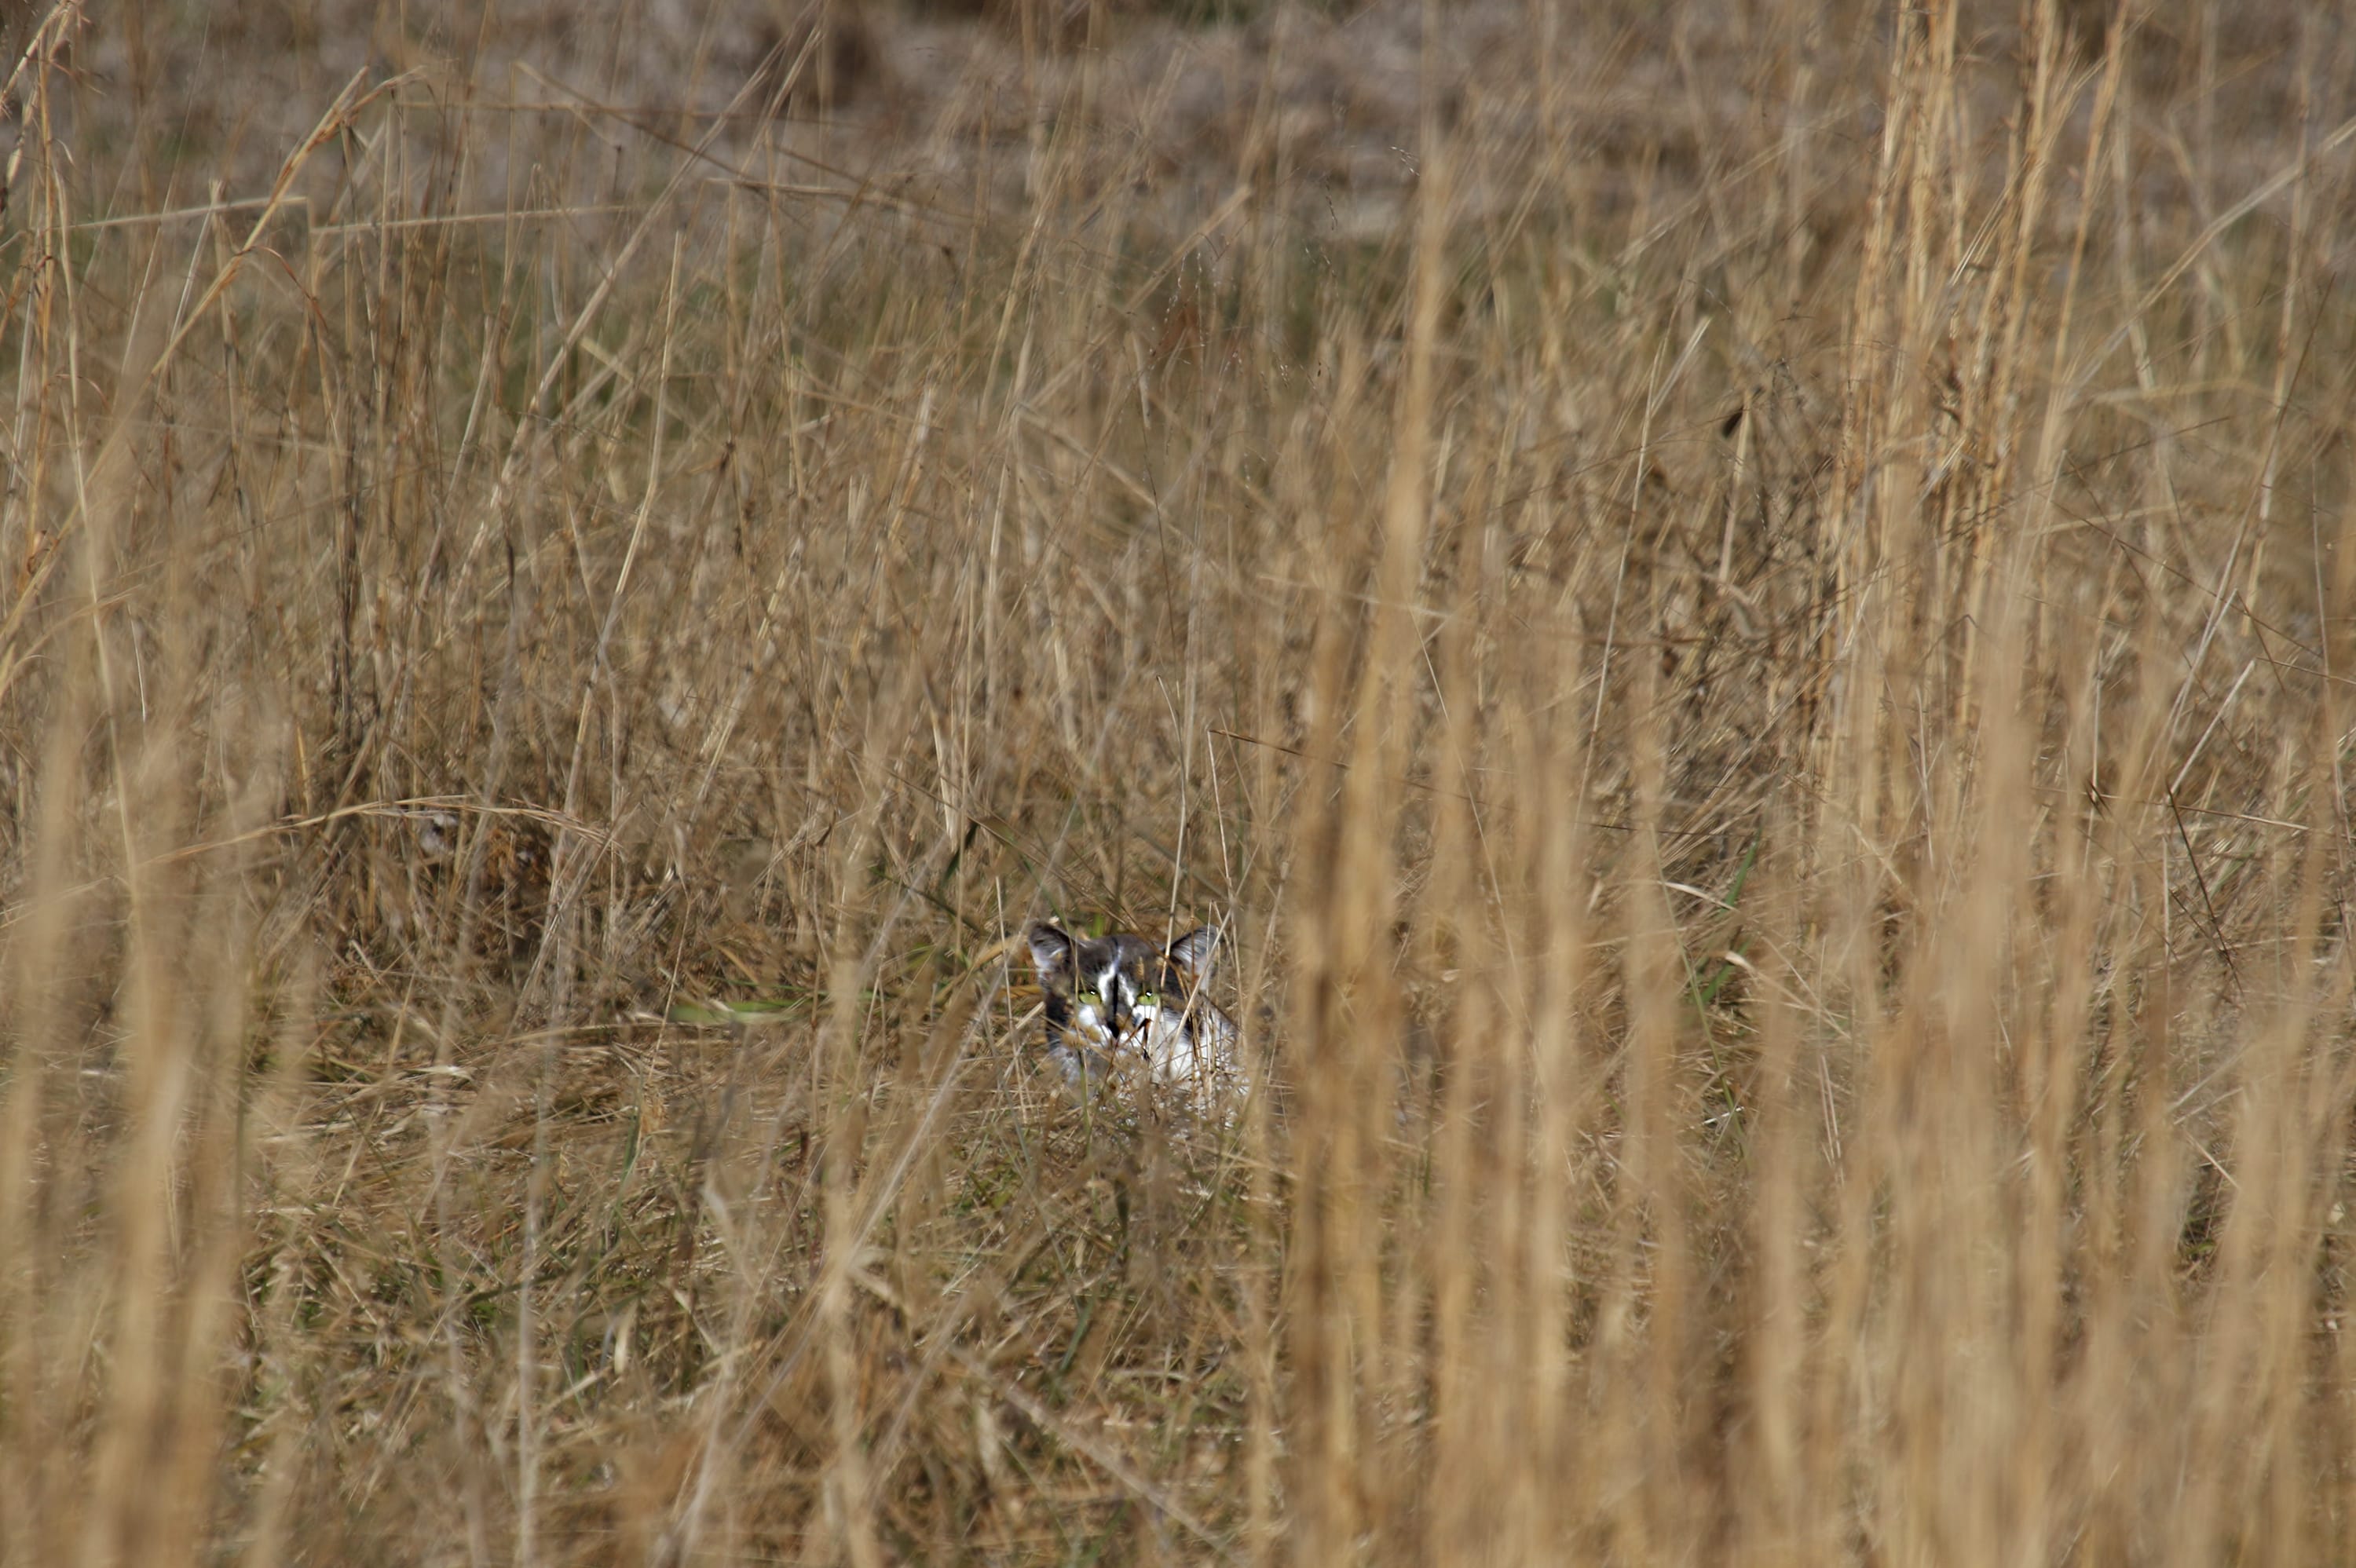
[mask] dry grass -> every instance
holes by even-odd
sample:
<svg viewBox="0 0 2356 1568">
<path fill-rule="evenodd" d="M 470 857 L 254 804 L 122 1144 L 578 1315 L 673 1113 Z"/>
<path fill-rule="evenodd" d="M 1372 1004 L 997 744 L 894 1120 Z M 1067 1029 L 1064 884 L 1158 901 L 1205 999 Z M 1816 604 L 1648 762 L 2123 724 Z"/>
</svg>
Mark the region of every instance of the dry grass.
<svg viewBox="0 0 2356 1568">
<path fill-rule="evenodd" d="M 1924 1563 L 2340 1562 L 2356 1533 L 2356 1351 L 2350 1348 L 2349 740 L 2356 37 L 2329 6 L 1947 8 L 1448 6 L 1240 6 L 1205 31 L 1135 6 L 865 7 L 714 9 L 633 4 L 584 26 L 549 10 L 249 0 L 241 6 L 5 12 L 21 65 L 1 265 L 9 385 L 0 566 L 0 1551 L 10 1563 L 1538 1561 Z M 1231 1130 L 1145 1102 L 1082 1108 L 1047 1076 L 1011 933 L 1042 912 L 1146 930 L 1217 920 L 1257 1089 Z"/>
</svg>

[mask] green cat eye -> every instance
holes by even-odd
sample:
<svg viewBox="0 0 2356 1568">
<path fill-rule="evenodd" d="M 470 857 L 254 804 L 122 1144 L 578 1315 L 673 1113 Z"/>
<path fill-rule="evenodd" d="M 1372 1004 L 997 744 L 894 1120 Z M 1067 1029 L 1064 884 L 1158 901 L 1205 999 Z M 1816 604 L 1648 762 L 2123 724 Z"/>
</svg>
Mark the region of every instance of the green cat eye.
<svg viewBox="0 0 2356 1568">
<path fill-rule="evenodd" d="M 1079 991 L 1076 995 L 1078 1000 L 1084 1004 L 1094 1005 L 1099 1005 L 1100 999 L 1097 991 L 1091 988 Z"/>
<path fill-rule="evenodd" d="M 1137 998 L 1138 1005 L 1150 1007 L 1158 1005 L 1158 997 L 1156 993 L 1150 991 L 1141 993 Z"/>
</svg>

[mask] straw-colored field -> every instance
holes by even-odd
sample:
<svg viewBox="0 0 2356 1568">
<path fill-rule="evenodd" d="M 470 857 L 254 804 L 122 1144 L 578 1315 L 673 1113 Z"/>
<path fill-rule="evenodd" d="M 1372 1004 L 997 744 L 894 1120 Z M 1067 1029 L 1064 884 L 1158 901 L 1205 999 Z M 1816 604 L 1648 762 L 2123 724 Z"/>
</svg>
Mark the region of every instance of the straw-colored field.
<svg viewBox="0 0 2356 1568">
<path fill-rule="evenodd" d="M 2335 5 L 1449 3 L 252 0 L 164 6 L 14 3 L 0 285 L 0 1557 L 9 1563 L 1487 1563 L 1981 1564 L 2344 1563 L 2356 1545 L 2349 673 L 2356 662 L 2356 31 Z M 1230 1127 L 1149 1092 L 1084 1105 L 1047 1070 L 1023 928 L 1051 913 L 1085 930 L 1226 931 L 1213 996 L 1242 1023 L 1253 1089 Z"/>
</svg>

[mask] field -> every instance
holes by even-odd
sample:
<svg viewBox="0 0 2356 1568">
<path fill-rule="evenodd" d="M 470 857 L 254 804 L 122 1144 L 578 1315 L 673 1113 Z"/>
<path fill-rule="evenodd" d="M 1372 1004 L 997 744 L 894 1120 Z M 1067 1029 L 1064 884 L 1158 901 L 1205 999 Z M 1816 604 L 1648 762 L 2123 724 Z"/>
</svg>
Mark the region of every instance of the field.
<svg viewBox="0 0 2356 1568">
<path fill-rule="evenodd" d="M 2356 28 L 2330 5 L 1864 4 L 934 0 L 95 4 L 12 3 L 0 259 L 0 1562 L 30 1564 L 991 1563 L 2180 1563 L 2347 1562 L 2356 1540 L 2356 960 L 2349 919 L 2356 645 Z M 1252 1085 L 1230 1124 L 1142 1089 L 1084 1103 L 1047 1068 L 1023 929 L 1045 915 L 1089 931 L 1224 931 L 1213 995 L 1241 1022 Z"/>
</svg>

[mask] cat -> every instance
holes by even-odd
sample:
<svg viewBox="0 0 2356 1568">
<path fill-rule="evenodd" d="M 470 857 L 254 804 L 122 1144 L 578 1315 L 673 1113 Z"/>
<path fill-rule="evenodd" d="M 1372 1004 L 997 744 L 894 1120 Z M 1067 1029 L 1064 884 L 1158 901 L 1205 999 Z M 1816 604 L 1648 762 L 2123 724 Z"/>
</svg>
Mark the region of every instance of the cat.
<svg viewBox="0 0 2356 1568">
<path fill-rule="evenodd" d="M 1179 1086 L 1204 1107 L 1228 1102 L 1245 1086 L 1237 1056 L 1237 1027 L 1205 994 L 1219 937 L 1215 929 L 1201 927 L 1163 946 L 1129 933 L 1076 938 L 1049 922 L 1031 925 L 1026 937 L 1044 1002 L 1050 1061 L 1076 1088 L 1093 1089 L 1141 1066 L 1154 1083 Z"/>
</svg>

